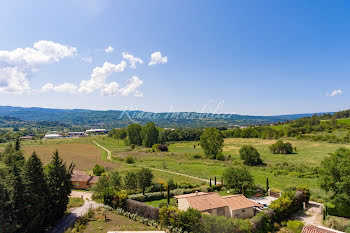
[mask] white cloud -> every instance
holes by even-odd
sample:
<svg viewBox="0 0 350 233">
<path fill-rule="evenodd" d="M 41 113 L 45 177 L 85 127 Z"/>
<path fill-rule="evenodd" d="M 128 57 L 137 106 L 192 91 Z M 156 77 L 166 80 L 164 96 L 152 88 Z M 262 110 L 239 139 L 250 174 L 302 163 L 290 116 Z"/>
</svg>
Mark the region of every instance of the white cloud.
<svg viewBox="0 0 350 233">
<path fill-rule="evenodd" d="M 105 62 L 102 67 L 98 67 L 94 68 L 93 72 L 92 72 L 90 80 L 85 80 L 81 81 L 80 85 L 79 92 L 83 93 L 88 94 L 94 91 L 94 90 L 101 89 L 105 84 L 107 77 L 111 75 L 112 73 L 117 72 L 123 72 L 126 67 L 126 63 L 125 61 L 121 61 L 121 63 L 116 65 L 113 64 L 108 62 Z"/>
<path fill-rule="evenodd" d="M 116 82 L 112 82 L 108 84 L 105 84 L 103 89 L 101 89 L 101 95 L 115 96 L 116 95 L 119 93 L 119 84 Z"/>
<path fill-rule="evenodd" d="M 110 46 L 106 48 L 105 51 L 106 53 L 110 53 L 114 51 L 114 48 Z"/>
<path fill-rule="evenodd" d="M 75 56 L 77 49 L 73 47 L 69 47 L 50 41 L 46 41 L 42 40 L 34 43 L 33 48 L 18 48 L 14 50 L 10 51 L 0 51 L 0 61 L 10 66 L 21 66 L 22 68 L 27 67 L 25 68 L 35 67 L 52 63 L 57 62 L 62 58 Z"/>
<path fill-rule="evenodd" d="M 69 83 L 64 83 L 57 86 L 55 86 L 51 83 L 45 83 L 47 84 L 43 85 L 40 91 L 41 92 L 56 91 L 54 92 L 63 93 L 76 94 L 77 92 L 77 86 L 73 84 Z"/>
<path fill-rule="evenodd" d="M 128 84 L 124 87 L 119 90 L 122 95 L 125 96 L 129 95 L 131 93 L 135 92 L 137 88 L 141 86 L 143 83 L 144 82 L 137 77 L 135 75 L 128 80 Z"/>
<path fill-rule="evenodd" d="M 45 83 L 47 84 L 43 85 L 40 91 L 41 92 L 47 92 L 53 90 L 54 86 L 52 83 Z"/>
<path fill-rule="evenodd" d="M 139 63 L 139 64 L 143 64 L 143 60 L 139 58 L 135 57 L 132 55 L 125 52 L 122 53 L 123 58 L 129 62 L 130 63 L 130 67 L 134 69 L 136 68 L 136 64 Z"/>
<path fill-rule="evenodd" d="M 149 66 L 153 66 L 159 64 L 164 64 L 168 62 L 168 60 L 167 56 L 162 57 L 161 53 L 162 52 L 158 51 L 151 54 L 151 60 L 148 64 Z"/>
<path fill-rule="evenodd" d="M 343 93 L 341 89 L 335 89 L 337 90 L 333 90 L 329 95 L 327 92 L 326 96 L 330 96 L 333 97 L 339 95 L 341 95 Z"/>
<path fill-rule="evenodd" d="M 87 63 L 90 63 L 91 64 L 93 60 L 92 57 L 82 57 L 81 60 Z"/>
<path fill-rule="evenodd" d="M 27 77 L 31 75 L 33 72 L 37 72 L 41 66 L 55 63 L 66 57 L 71 57 L 76 56 L 77 48 L 63 45 L 50 41 L 42 40 L 34 43 L 33 47 L 20 48 L 10 51 L 0 51 L 0 65 L 4 68 L 0 68 L 1 70 L 0 92 L 16 94 L 22 94 L 30 91 L 30 86 Z"/>
<path fill-rule="evenodd" d="M 137 89 L 134 94 L 135 97 L 143 97 L 143 93 L 138 91 Z"/>
<path fill-rule="evenodd" d="M 30 90 L 29 81 L 28 83 L 27 77 L 26 79 L 27 74 L 21 71 L 16 67 L 6 67 L 0 69 L 0 92 L 2 93 L 17 94 L 22 94 Z"/>
</svg>

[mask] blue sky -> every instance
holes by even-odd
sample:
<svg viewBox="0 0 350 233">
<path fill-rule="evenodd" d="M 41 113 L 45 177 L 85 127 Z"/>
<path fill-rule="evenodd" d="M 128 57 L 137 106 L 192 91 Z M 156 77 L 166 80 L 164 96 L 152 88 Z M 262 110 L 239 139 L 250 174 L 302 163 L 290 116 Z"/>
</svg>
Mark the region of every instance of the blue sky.
<svg viewBox="0 0 350 233">
<path fill-rule="evenodd" d="M 10 0 L 0 2 L 0 105 L 33 106 L 56 108 L 114 109 L 136 109 L 152 111 L 188 111 L 268 115 L 336 111 L 350 108 L 350 67 L 350 1 L 248 1 L 142 0 L 112 1 L 98 0 L 48 1 L 29 1 Z M 105 52 L 110 45 L 114 50 Z"/>
</svg>

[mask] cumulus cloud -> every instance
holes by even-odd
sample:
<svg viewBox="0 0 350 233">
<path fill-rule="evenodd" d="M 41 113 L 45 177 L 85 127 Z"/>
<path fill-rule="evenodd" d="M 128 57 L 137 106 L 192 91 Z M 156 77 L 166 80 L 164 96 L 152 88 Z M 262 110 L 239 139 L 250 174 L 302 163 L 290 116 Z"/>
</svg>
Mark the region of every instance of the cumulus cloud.
<svg viewBox="0 0 350 233">
<path fill-rule="evenodd" d="M 114 51 L 114 48 L 110 46 L 106 48 L 105 51 L 106 53 L 110 53 Z"/>
<path fill-rule="evenodd" d="M 329 95 L 327 92 L 326 96 L 334 97 L 335 96 L 341 95 L 343 92 L 341 89 L 335 89 L 337 90 L 333 90 Z"/>
<path fill-rule="evenodd" d="M 29 82 L 28 82 L 26 73 L 21 71 L 16 67 L 6 67 L 1 69 L 0 70 L 0 92 L 2 93 L 15 94 L 22 94 L 25 92 L 30 90 Z"/>
<path fill-rule="evenodd" d="M 92 57 L 82 57 L 81 60 L 87 63 L 90 63 L 91 64 L 93 60 Z"/>
<path fill-rule="evenodd" d="M 111 75 L 112 73 L 117 72 L 123 72 L 126 67 L 126 62 L 124 61 L 120 61 L 122 62 L 116 65 L 108 62 L 104 63 L 102 67 L 98 67 L 94 68 L 94 69 L 89 80 L 83 80 L 80 84 L 79 92 L 83 93 L 88 94 L 98 89 L 101 89 L 105 84 L 107 77 Z"/>
<path fill-rule="evenodd" d="M 115 96 L 116 95 L 119 93 L 119 84 L 116 82 L 112 82 L 108 84 L 105 84 L 104 86 L 102 90 L 101 88 L 101 95 Z"/>
<path fill-rule="evenodd" d="M 51 41 L 42 40 L 42 41 L 35 42 L 33 48 L 18 48 L 12 51 L 0 51 L 0 61 L 10 66 L 18 66 L 35 67 L 52 63 L 57 62 L 61 59 L 66 57 L 70 57 L 75 55 L 77 50 L 76 48 L 72 47 L 65 46 Z"/>
<path fill-rule="evenodd" d="M 20 94 L 30 91 L 30 85 L 27 77 L 31 75 L 34 72 L 38 71 L 40 67 L 46 65 L 57 62 L 66 57 L 71 57 L 76 56 L 77 48 L 63 45 L 50 41 L 42 40 L 34 43 L 33 47 L 20 48 L 10 51 L 0 51 L 0 63 L 1 67 L 0 88 L 0 92 L 14 94 Z"/>
<path fill-rule="evenodd" d="M 137 88 L 141 86 L 143 83 L 144 82 L 137 77 L 138 76 L 133 76 L 128 80 L 128 84 L 124 87 L 119 90 L 122 95 L 125 96 L 129 95 L 130 93 L 135 92 Z"/>
<path fill-rule="evenodd" d="M 130 63 L 130 67 L 133 69 L 137 68 L 136 67 L 136 64 L 139 63 L 139 64 L 143 64 L 143 60 L 139 58 L 135 57 L 132 55 L 125 52 L 122 53 L 123 58 L 129 62 Z"/>
<path fill-rule="evenodd" d="M 45 83 L 47 84 L 43 85 L 40 91 L 43 92 L 54 91 L 58 93 L 63 93 L 76 94 L 77 92 L 77 86 L 73 84 L 69 83 L 65 83 L 55 86 L 51 83 Z"/>
<path fill-rule="evenodd" d="M 151 54 L 151 60 L 148 64 L 149 66 L 153 66 L 159 64 L 164 64 L 168 62 L 168 60 L 167 56 L 162 57 L 162 55 L 160 51 L 158 51 Z"/>
</svg>

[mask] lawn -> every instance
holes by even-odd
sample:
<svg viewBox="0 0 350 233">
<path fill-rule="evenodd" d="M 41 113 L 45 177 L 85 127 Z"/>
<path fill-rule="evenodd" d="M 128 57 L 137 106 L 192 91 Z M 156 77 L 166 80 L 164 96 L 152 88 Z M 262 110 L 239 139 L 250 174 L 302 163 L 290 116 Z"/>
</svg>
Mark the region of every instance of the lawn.
<svg viewBox="0 0 350 233">
<path fill-rule="evenodd" d="M 96 210 L 95 212 L 94 210 L 94 215 L 90 220 L 86 226 L 86 229 L 80 232 L 90 233 L 91 232 L 104 232 L 104 233 L 108 231 L 149 231 L 156 230 L 155 228 L 148 226 L 130 219 L 123 216 L 118 215 L 110 211 L 108 211 L 107 216 L 107 221 L 105 221 L 104 217 L 102 214 L 102 210 Z"/>
<path fill-rule="evenodd" d="M 71 208 L 79 207 L 84 205 L 84 199 L 80 197 L 70 197 L 69 200 L 69 202 L 67 207 L 68 209 Z"/>
<path fill-rule="evenodd" d="M 167 203 L 167 199 L 160 199 L 162 200 L 157 200 L 153 201 L 145 202 L 144 203 L 151 206 L 159 208 L 160 204 L 165 204 Z M 172 197 L 170 200 L 170 204 L 171 206 L 174 202 L 174 200 Z"/>
</svg>

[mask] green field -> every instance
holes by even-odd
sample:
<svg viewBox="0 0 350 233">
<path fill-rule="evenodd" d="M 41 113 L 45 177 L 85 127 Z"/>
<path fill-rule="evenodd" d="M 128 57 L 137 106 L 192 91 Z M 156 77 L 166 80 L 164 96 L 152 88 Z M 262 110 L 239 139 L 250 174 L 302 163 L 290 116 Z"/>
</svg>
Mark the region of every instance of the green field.
<svg viewBox="0 0 350 233">
<path fill-rule="evenodd" d="M 80 151 L 79 149 L 61 153 L 63 158 L 68 161 L 73 160 L 77 163 L 77 168 L 82 167 L 89 171 L 95 163 L 100 163 L 110 169 L 117 168 L 122 175 L 131 170 L 134 171 L 143 167 L 155 168 L 190 175 L 196 177 L 208 179 L 216 177 L 220 180 L 224 169 L 232 165 L 233 161 L 240 161 L 239 156 L 239 150 L 242 145 L 254 145 L 258 150 L 267 166 L 255 167 L 249 168 L 254 177 L 256 183 L 265 186 L 267 176 L 272 189 L 279 190 L 283 190 L 291 186 L 302 185 L 306 185 L 310 187 L 313 194 L 317 197 L 324 197 L 325 193 L 320 189 L 316 178 L 300 178 L 288 175 L 281 175 L 273 173 L 270 169 L 283 163 L 286 164 L 300 166 L 319 166 L 322 160 L 341 146 L 350 148 L 350 144 L 335 144 L 324 142 L 315 142 L 306 140 L 284 139 L 297 148 L 297 153 L 288 155 L 272 154 L 269 150 L 269 146 L 277 140 L 238 138 L 231 138 L 225 139 L 223 151 L 224 155 L 231 158 L 229 161 L 220 161 L 205 158 L 204 154 L 197 142 L 180 142 L 169 145 L 169 152 L 152 152 L 148 149 L 142 147 L 132 150 L 124 144 L 123 140 L 119 140 L 106 137 L 97 136 L 84 138 L 33 141 L 25 141 L 23 144 L 24 151 L 29 151 L 34 148 L 47 153 L 57 147 L 68 148 L 75 145 L 85 150 Z M 203 181 L 189 177 L 153 170 L 152 171 L 155 176 L 155 181 L 165 181 L 172 179 L 177 183 L 186 182 L 201 185 Z M 95 141 L 112 151 L 112 161 L 106 161 L 107 153 L 103 150 L 95 146 L 91 141 Z M 135 158 L 135 163 L 131 164 L 125 164 L 124 159 L 128 156 Z M 96 148 L 102 161 L 99 161 L 94 153 Z M 95 150 L 89 150 L 87 144 L 94 145 Z M 194 158 L 194 155 L 199 155 L 203 158 Z"/>
</svg>

